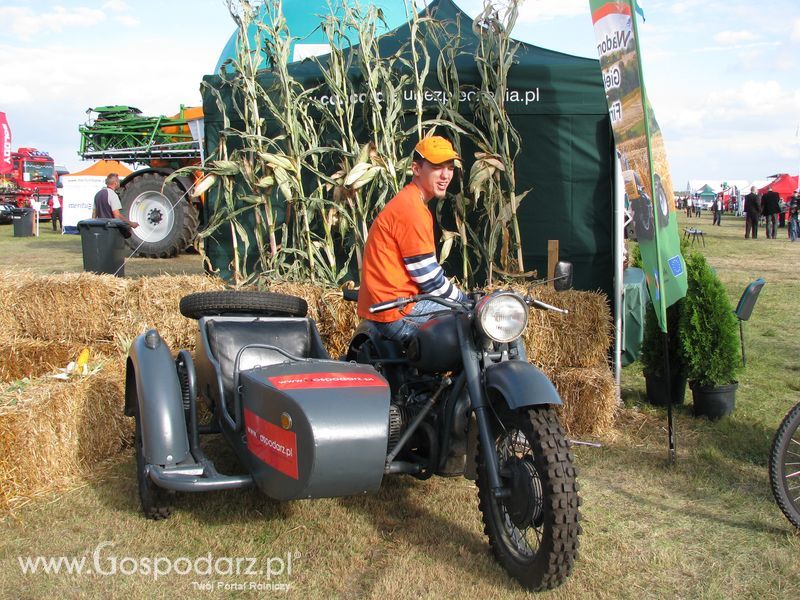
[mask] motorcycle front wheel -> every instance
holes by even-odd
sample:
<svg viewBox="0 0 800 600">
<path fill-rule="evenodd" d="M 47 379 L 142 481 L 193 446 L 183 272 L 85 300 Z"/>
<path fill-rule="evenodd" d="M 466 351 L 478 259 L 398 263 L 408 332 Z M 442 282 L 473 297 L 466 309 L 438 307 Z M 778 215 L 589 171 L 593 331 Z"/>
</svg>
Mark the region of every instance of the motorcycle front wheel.
<svg viewBox="0 0 800 600">
<path fill-rule="evenodd" d="M 790 522 L 800 530 L 800 430 L 800 404 L 796 404 L 784 418 L 774 437 L 770 454 L 769 469 L 771 485 L 774 497 L 781 510 Z"/>
<path fill-rule="evenodd" d="M 495 447 L 498 455 L 501 479 L 505 487 L 511 491 L 509 498 L 496 498 L 492 493 L 480 447 L 477 455 L 479 504 L 490 546 L 497 561 L 528 590 L 537 591 L 552 589 L 562 584 L 571 574 L 578 550 L 578 537 L 581 532 L 579 510 L 580 501 L 571 452 L 555 411 L 550 406 L 500 413 L 494 427 Z"/>
</svg>

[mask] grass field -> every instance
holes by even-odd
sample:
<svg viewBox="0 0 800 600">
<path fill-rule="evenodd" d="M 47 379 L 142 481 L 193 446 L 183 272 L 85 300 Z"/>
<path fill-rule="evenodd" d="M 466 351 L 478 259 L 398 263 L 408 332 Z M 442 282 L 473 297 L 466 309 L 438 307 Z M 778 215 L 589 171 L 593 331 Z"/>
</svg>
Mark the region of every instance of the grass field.
<svg viewBox="0 0 800 600">
<path fill-rule="evenodd" d="M 24 268 L 36 273 L 45 274 L 82 271 L 83 265 L 80 235 L 63 235 L 59 232 L 53 232 L 50 222 L 41 222 L 40 227 L 40 235 L 36 237 L 14 237 L 12 225 L 0 225 L 0 270 L 11 268 Z M 175 258 L 167 260 L 158 260 L 138 258 L 127 258 L 125 264 L 125 276 L 130 277 L 153 276 L 161 274 L 198 274 L 203 272 L 202 259 L 198 254 L 182 254 Z"/>
<path fill-rule="evenodd" d="M 527 596 L 491 559 L 481 525 L 474 485 L 462 479 L 419 481 L 407 478 L 389 479 L 378 495 L 354 498 L 276 503 L 251 490 L 179 497 L 177 513 L 166 522 L 147 522 L 139 512 L 132 450 L 108 466 L 104 475 L 78 489 L 30 504 L 0 521 L 0 596 L 11 598 L 187 598 L 280 596 L 322 598 L 519 598 Z M 717 423 L 692 418 L 690 397 L 676 415 L 678 464 L 667 466 L 666 412 L 646 405 L 640 367 L 635 364 L 623 370 L 623 403 L 616 436 L 601 440 L 602 448 L 576 447 L 584 504 L 581 554 L 572 577 L 562 588 L 538 597 L 566 599 L 603 598 L 800 598 L 800 538 L 776 507 L 769 488 L 767 462 L 771 436 L 784 414 L 800 399 L 800 326 L 796 308 L 800 294 L 800 243 L 790 244 L 783 229 L 778 240 L 743 240 L 744 221 L 726 216 L 721 227 L 711 227 L 711 215 L 680 222 L 704 229 L 707 247 L 701 248 L 724 283 L 734 304 L 748 282 L 762 275 L 768 282 L 745 329 L 749 363 L 741 376 L 735 414 Z M 27 242 L 25 265 L 45 272 L 80 269 L 78 242 L 45 237 Z M 91 574 L 23 574 L 19 557 L 83 558 Z M 235 573 L 236 559 L 252 558 L 272 566 L 273 576 Z M 12 254 L 6 226 L 0 229 L 0 266 L 18 264 Z M 161 577 L 143 573 L 149 560 L 172 565 L 172 572 Z M 219 440 L 210 440 L 209 453 L 225 455 L 217 466 L 235 469 Z M 206 561 L 217 561 L 218 574 L 205 575 Z M 288 592 L 265 587 L 270 584 L 288 584 Z M 183 575 L 188 560 L 199 570 Z M 166 269 L 173 261 L 153 261 L 157 266 Z M 197 256 L 175 260 L 197 262 Z"/>
</svg>

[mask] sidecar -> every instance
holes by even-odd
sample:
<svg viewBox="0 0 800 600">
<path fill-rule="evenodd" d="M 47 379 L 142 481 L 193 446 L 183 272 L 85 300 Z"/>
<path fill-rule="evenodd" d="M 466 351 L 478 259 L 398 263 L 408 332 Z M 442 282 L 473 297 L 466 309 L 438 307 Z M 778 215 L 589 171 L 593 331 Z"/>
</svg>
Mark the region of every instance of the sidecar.
<svg viewBox="0 0 800 600">
<path fill-rule="evenodd" d="M 181 301 L 181 313 L 198 320 L 197 342 L 194 355 L 185 349 L 174 355 L 156 329 L 138 336 L 130 347 L 126 376 L 125 414 L 137 418 L 135 439 L 140 496 L 146 515 L 160 519 L 171 512 L 171 493 L 228 489 L 256 485 L 265 495 L 278 500 L 354 495 L 378 490 L 384 474 L 387 449 L 390 393 L 387 381 L 371 366 L 332 360 L 323 347 L 315 322 L 306 316 L 306 302 L 294 297 L 262 292 L 214 292 L 189 295 Z M 247 473 L 243 475 L 221 475 L 201 448 L 200 435 L 219 432 L 231 446 Z M 210 423 L 198 424 L 198 405 L 203 400 L 212 414 Z"/>
</svg>

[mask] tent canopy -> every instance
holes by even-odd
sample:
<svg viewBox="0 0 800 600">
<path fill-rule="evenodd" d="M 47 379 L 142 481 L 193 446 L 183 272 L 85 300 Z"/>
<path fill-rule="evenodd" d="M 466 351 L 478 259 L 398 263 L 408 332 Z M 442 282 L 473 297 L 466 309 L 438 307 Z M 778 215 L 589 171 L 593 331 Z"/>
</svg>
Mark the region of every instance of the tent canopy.
<svg viewBox="0 0 800 600">
<path fill-rule="evenodd" d="M 320 21 L 332 13 L 341 15 L 342 9 L 337 3 L 330 4 L 329 0 L 305 0 L 282 3 L 282 13 L 293 38 L 290 51 L 291 61 L 301 60 L 305 57 L 327 53 L 328 40 L 320 25 Z M 381 10 L 384 22 L 376 24 L 379 33 L 385 33 L 405 23 L 407 18 L 404 0 L 369 0 L 360 2 L 362 8 L 372 5 Z M 237 28 L 232 34 L 221 53 L 214 71 L 218 73 L 225 61 L 237 59 L 237 42 L 240 34 Z M 251 47 L 257 47 L 258 27 L 253 23 L 248 29 L 248 37 Z M 267 19 L 266 8 L 263 4 L 260 9 L 260 17 L 262 21 Z M 266 57 L 261 53 L 261 68 L 266 67 Z M 357 39 L 354 31 L 352 38 Z M 342 40 L 345 44 L 348 40 Z"/>
<path fill-rule="evenodd" d="M 73 173 L 69 173 L 70 176 L 100 176 L 104 177 L 111 173 L 117 173 L 122 179 L 133 172 L 121 163 L 113 160 L 99 160 L 85 169 Z"/>
<path fill-rule="evenodd" d="M 717 194 L 711 186 L 705 185 L 700 190 L 698 194 L 701 199 L 715 199 Z"/>
<path fill-rule="evenodd" d="M 765 193 L 769 188 L 778 193 L 783 200 L 789 199 L 798 187 L 798 176 L 791 176 L 787 174 L 780 174 L 775 176 L 775 179 L 771 182 L 765 185 L 758 190 L 759 194 Z"/>
<path fill-rule="evenodd" d="M 599 289 L 612 296 L 614 271 L 613 218 L 613 140 L 599 61 L 569 55 L 521 43 L 509 76 L 507 111 L 522 140 L 521 152 L 517 162 L 517 193 L 530 190 L 518 210 L 526 270 L 536 269 L 540 277 L 546 276 L 548 240 L 557 239 L 560 243 L 560 257 L 575 264 L 575 286 L 580 289 Z M 472 30 L 472 20 L 450 0 L 436 0 L 428 6 L 432 16 L 444 24 L 461 51 L 455 60 L 462 88 L 468 90 L 480 85 L 480 77 L 474 58 L 479 39 Z M 231 88 L 219 74 L 204 77 L 203 95 L 206 133 L 206 156 L 217 150 L 223 125 L 223 115 L 217 102 L 218 94 L 233 128 L 241 127 L 234 104 L 241 100 L 232 96 Z M 213 268 L 227 274 L 233 252 L 230 238 L 220 228 L 220 233 L 208 238 L 206 250 Z M 381 56 L 389 56 L 399 51 L 411 37 L 409 24 L 405 24 L 379 39 Z M 290 73 L 307 88 L 323 82 L 318 66 L 311 60 L 290 65 Z M 274 80 L 270 71 L 260 71 L 259 83 L 268 90 Z M 468 173 L 473 148 L 467 147 L 462 138 L 462 153 L 466 160 L 464 172 Z M 425 87 L 432 91 L 440 89 L 434 70 Z M 461 102 L 461 110 L 467 119 L 473 120 L 469 102 Z M 354 88 L 360 85 L 362 75 L 354 70 L 350 76 Z M 431 64 L 435 66 L 439 52 L 430 45 Z M 434 96 L 426 105 L 432 115 L 437 105 Z M 214 207 L 214 195 L 206 204 L 207 216 Z M 408 109 L 414 108 L 413 100 L 408 100 Z M 323 69 L 327 59 L 320 57 Z"/>
</svg>

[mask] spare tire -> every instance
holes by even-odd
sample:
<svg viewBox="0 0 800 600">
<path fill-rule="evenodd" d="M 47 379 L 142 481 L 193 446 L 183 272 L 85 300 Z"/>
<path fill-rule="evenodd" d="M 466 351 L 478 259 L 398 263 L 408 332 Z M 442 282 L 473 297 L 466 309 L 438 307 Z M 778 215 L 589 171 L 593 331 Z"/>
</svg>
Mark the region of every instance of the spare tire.
<svg viewBox="0 0 800 600">
<path fill-rule="evenodd" d="M 196 319 L 207 316 L 229 315 L 233 314 L 242 315 L 305 317 L 308 311 L 307 303 L 304 299 L 294 296 L 269 292 L 251 291 L 222 291 L 220 292 L 202 292 L 191 294 L 182 298 L 179 305 L 181 314 L 187 318 Z"/>
</svg>

